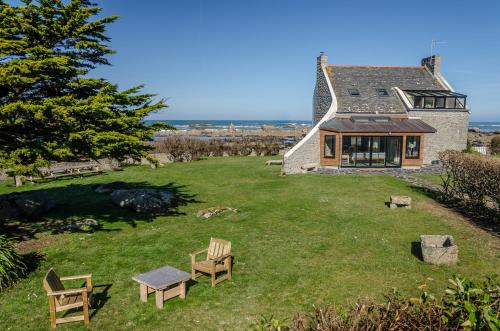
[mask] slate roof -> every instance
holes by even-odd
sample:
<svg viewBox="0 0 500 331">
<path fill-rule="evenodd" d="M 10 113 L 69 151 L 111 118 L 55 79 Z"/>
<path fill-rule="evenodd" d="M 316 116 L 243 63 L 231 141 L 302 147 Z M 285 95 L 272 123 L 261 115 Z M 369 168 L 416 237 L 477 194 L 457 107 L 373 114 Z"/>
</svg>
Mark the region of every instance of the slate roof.
<svg viewBox="0 0 500 331">
<path fill-rule="evenodd" d="M 354 133 L 358 132 L 369 133 L 433 133 L 437 130 L 420 119 L 410 119 L 394 120 L 386 122 L 375 122 L 371 120 L 366 122 L 360 122 L 349 119 L 341 118 L 334 118 L 327 121 L 320 125 L 320 129 L 328 130 L 330 131 L 347 133 L 351 132 Z"/>
<path fill-rule="evenodd" d="M 389 114 L 406 113 L 405 106 L 392 87 L 397 87 L 403 90 L 447 90 L 433 76 L 425 67 L 421 66 L 391 67 L 371 66 L 329 65 L 327 69 L 338 104 L 338 113 L 385 113 Z M 376 89 L 386 89 L 389 95 L 387 96 L 378 96 Z M 359 90 L 360 96 L 351 96 L 348 89 L 355 88 Z"/>
</svg>

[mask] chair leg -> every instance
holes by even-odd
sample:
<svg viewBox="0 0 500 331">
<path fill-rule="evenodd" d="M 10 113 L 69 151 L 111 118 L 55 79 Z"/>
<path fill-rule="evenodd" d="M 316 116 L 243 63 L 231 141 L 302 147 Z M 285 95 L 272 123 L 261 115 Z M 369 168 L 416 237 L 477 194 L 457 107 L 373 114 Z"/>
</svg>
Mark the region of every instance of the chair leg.
<svg viewBox="0 0 500 331">
<path fill-rule="evenodd" d="M 216 274 L 215 276 L 215 271 L 211 273 L 211 285 L 213 288 L 216 284 L 216 280 L 215 278 Z"/>
<path fill-rule="evenodd" d="M 49 296 L 50 317 L 50 319 L 52 328 L 56 328 L 56 316 L 55 301 L 55 297 L 53 296 Z"/>
<path fill-rule="evenodd" d="M 192 267 L 191 273 L 191 277 L 194 281 L 196 278 L 196 269 L 195 271 L 194 267 Z"/>
<path fill-rule="evenodd" d="M 231 280 L 232 278 L 232 261 L 230 258 L 228 265 L 228 279 Z"/>
<path fill-rule="evenodd" d="M 83 312 L 84 320 L 84 324 L 87 325 L 89 324 L 89 310 L 88 293 L 86 292 L 82 292 L 83 306 Z"/>
</svg>

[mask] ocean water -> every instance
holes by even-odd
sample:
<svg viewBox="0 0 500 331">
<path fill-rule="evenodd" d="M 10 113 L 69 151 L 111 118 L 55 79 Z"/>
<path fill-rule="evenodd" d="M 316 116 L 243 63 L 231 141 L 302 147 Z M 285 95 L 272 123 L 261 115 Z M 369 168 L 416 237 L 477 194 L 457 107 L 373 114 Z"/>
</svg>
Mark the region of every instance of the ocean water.
<svg viewBox="0 0 500 331">
<path fill-rule="evenodd" d="M 196 128 L 219 129 L 227 129 L 232 125 L 237 129 L 251 130 L 260 129 L 263 125 L 286 129 L 294 126 L 299 127 L 311 126 L 312 125 L 311 121 L 265 120 L 166 120 L 166 122 L 174 126 L 179 130 L 187 130 Z M 160 122 L 162 121 L 153 121 L 149 120 L 148 123 Z"/>
<path fill-rule="evenodd" d="M 294 126 L 302 127 L 311 126 L 311 121 L 305 120 L 237 120 L 167 120 L 166 122 L 174 126 L 179 130 L 187 130 L 195 128 L 227 129 L 232 125 L 238 129 L 243 129 L 247 130 L 260 129 L 263 125 L 272 126 L 285 129 Z M 469 122 L 469 128 L 478 128 L 482 131 L 487 132 L 493 132 L 497 131 L 500 132 L 500 121 L 493 122 Z M 148 120 L 147 123 L 160 122 L 156 121 Z"/>
<path fill-rule="evenodd" d="M 486 132 L 500 132 L 500 122 L 470 122 L 469 124 L 469 128 L 479 128 L 481 131 Z"/>
</svg>

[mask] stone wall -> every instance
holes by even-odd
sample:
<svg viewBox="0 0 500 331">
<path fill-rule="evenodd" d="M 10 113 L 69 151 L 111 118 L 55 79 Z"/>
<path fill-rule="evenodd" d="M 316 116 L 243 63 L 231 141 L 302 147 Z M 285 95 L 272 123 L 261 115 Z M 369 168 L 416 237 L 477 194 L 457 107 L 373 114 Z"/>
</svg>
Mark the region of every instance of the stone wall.
<svg viewBox="0 0 500 331">
<path fill-rule="evenodd" d="M 469 111 L 451 111 L 441 110 L 433 111 L 421 110 L 417 111 L 413 110 L 408 112 L 410 117 L 419 117 L 425 122 L 434 127 L 438 132 L 430 134 L 425 134 L 424 151 L 424 164 L 429 164 L 433 161 L 439 159 L 439 153 L 446 150 L 462 150 L 466 149 L 469 120 Z"/>
<path fill-rule="evenodd" d="M 325 75 L 324 69 L 327 65 L 327 57 L 325 54 L 321 54 L 317 59 L 316 74 L 316 83 L 314 91 L 313 100 L 313 125 L 316 125 L 323 117 L 328 111 L 332 103 L 332 98 Z"/>
<path fill-rule="evenodd" d="M 302 173 L 307 172 L 300 167 L 305 164 L 315 163 L 319 167 L 320 157 L 320 134 L 318 129 L 314 128 L 311 136 L 301 144 L 294 152 L 289 155 L 285 155 L 283 165 L 282 171 L 287 174 L 291 174 Z"/>
</svg>

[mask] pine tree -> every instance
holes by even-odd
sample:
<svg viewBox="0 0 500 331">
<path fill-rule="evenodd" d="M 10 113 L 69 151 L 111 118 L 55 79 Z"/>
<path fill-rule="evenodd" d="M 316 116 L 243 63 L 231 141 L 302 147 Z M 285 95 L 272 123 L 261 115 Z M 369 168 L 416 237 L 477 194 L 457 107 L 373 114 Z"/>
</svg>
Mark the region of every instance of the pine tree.
<svg viewBox="0 0 500 331">
<path fill-rule="evenodd" d="M 0 168 L 9 169 L 14 175 L 35 174 L 40 166 L 46 166 L 55 161 L 97 159 L 108 157 L 120 160 L 129 157 L 136 159 L 146 157 L 150 146 L 144 142 L 150 140 L 154 132 L 164 126 L 160 124 L 148 126 L 143 121 L 148 114 L 167 107 L 164 100 L 154 101 L 155 95 L 141 93 L 142 85 L 120 91 L 117 86 L 104 79 L 90 78 L 87 74 L 98 65 L 109 65 L 106 55 L 114 53 L 108 46 L 110 40 L 105 34 L 107 25 L 115 21 L 117 16 L 94 19 L 101 9 L 87 0 L 73 0 L 64 2 L 60 0 L 25 0 L 21 6 L 12 6 L 0 0 Z"/>
</svg>

